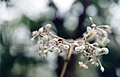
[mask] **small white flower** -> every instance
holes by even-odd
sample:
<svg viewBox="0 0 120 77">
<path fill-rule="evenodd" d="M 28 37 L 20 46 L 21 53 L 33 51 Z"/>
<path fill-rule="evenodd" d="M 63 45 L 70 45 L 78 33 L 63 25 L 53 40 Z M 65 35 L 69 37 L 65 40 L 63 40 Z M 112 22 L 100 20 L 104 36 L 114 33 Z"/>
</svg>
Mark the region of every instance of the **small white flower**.
<svg viewBox="0 0 120 77">
<path fill-rule="evenodd" d="M 92 46 L 98 46 L 100 45 L 96 42 L 92 44 L 94 45 Z"/>
<path fill-rule="evenodd" d="M 104 48 L 100 49 L 102 50 L 104 54 L 108 54 L 109 52 L 108 48 Z"/>
<path fill-rule="evenodd" d="M 88 26 L 87 28 L 87 32 L 91 31 L 92 29 L 92 28 Z"/>
<path fill-rule="evenodd" d="M 46 49 L 46 50 L 43 51 L 44 53 L 45 54 L 50 51 Z"/>
<path fill-rule="evenodd" d="M 81 46 L 75 47 L 75 51 L 80 51 L 85 49 L 85 46 L 83 45 Z"/>
<path fill-rule="evenodd" d="M 96 63 L 94 60 L 93 62 L 91 62 L 92 65 Z"/>
<path fill-rule="evenodd" d="M 88 69 L 88 66 L 85 64 L 82 63 L 84 62 L 79 62 L 80 68 Z"/>
<path fill-rule="evenodd" d="M 103 39 L 97 38 L 96 37 L 96 42 L 100 44 L 98 45 L 105 46 L 111 41 L 107 38 L 105 37 L 103 37 L 101 38 Z"/>
<path fill-rule="evenodd" d="M 65 44 L 67 45 L 63 45 L 64 50 L 65 49 L 69 49 L 70 48 L 69 45 Z"/>
<path fill-rule="evenodd" d="M 105 30 L 109 33 L 113 32 L 111 31 L 111 27 L 107 25 L 105 25 L 106 29 Z"/>
<path fill-rule="evenodd" d="M 71 52 L 71 50 L 75 51 L 75 54 L 79 54 L 80 53 L 81 60 L 85 61 L 85 63 L 81 62 L 79 62 L 80 69 L 81 68 L 88 69 L 88 67 L 89 66 L 85 65 L 89 63 L 97 66 L 99 65 L 101 71 L 104 72 L 104 68 L 99 60 L 99 56 L 106 54 L 110 53 L 109 52 L 108 48 L 103 47 L 106 46 L 106 45 L 109 41 L 108 37 L 108 33 L 109 33 L 111 29 L 112 28 L 107 25 L 102 25 L 98 26 L 95 24 L 94 23 L 92 18 L 90 16 L 90 19 L 92 23 L 93 24 L 89 27 L 87 27 L 87 31 L 84 33 L 83 37 L 75 40 L 68 40 L 60 37 L 55 34 L 50 30 L 49 29 L 53 26 L 50 24 L 46 24 L 46 25 L 42 27 L 37 31 L 32 32 L 32 34 L 33 38 L 31 38 L 32 42 L 37 36 L 37 42 L 40 56 L 46 57 L 47 55 L 48 57 L 48 52 L 52 51 L 57 53 L 58 54 L 63 56 L 64 57 L 68 57 L 67 54 L 69 50 L 69 48 Z M 93 43 L 92 44 L 88 41 L 93 41 Z M 72 46 L 74 47 L 72 48 L 70 49 L 71 45 Z M 63 51 L 62 52 L 62 53 L 59 52 Z"/>
<path fill-rule="evenodd" d="M 87 35 L 91 37 L 94 37 L 96 34 L 97 33 L 96 30 L 90 27 L 87 27 L 87 32 L 88 34 Z"/>
<path fill-rule="evenodd" d="M 81 49 L 81 47 L 75 47 L 75 51 L 80 51 Z"/>
<path fill-rule="evenodd" d="M 96 24 L 93 24 L 90 26 L 95 27 L 96 27 Z"/>
<path fill-rule="evenodd" d="M 32 34 L 32 36 L 35 36 L 37 33 L 37 31 L 33 31 Z"/>
<path fill-rule="evenodd" d="M 104 37 L 108 37 L 108 33 L 107 32 L 103 30 L 102 33 L 103 31 Z"/>
<path fill-rule="evenodd" d="M 91 62 L 92 62 L 95 60 L 93 59 L 88 60 Z"/>
<path fill-rule="evenodd" d="M 46 24 L 46 26 L 49 30 L 52 26 L 51 24 Z"/>
<path fill-rule="evenodd" d="M 78 44 L 79 46 L 78 41 L 74 41 L 74 45 L 78 46 Z"/>
<path fill-rule="evenodd" d="M 56 45 L 56 41 L 59 40 L 55 38 L 51 40 L 50 39 L 49 44 L 51 46 L 55 46 Z"/>
<path fill-rule="evenodd" d="M 83 45 L 79 47 L 81 47 L 81 49 L 85 49 L 85 46 Z"/>
<path fill-rule="evenodd" d="M 42 31 L 44 30 L 42 26 L 39 30 L 39 32 L 44 32 Z"/>
</svg>

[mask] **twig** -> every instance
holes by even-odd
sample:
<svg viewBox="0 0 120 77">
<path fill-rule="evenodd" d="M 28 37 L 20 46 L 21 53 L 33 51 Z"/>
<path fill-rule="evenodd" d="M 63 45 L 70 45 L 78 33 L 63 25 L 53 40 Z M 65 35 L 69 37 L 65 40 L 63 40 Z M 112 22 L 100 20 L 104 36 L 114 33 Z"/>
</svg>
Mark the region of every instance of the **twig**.
<svg viewBox="0 0 120 77">
<path fill-rule="evenodd" d="M 64 77 L 68 64 L 69 61 L 71 57 L 73 51 L 74 45 L 72 44 L 71 43 L 70 47 L 67 57 L 67 59 L 66 59 L 64 64 L 63 67 L 62 71 L 60 75 L 60 77 Z"/>
</svg>

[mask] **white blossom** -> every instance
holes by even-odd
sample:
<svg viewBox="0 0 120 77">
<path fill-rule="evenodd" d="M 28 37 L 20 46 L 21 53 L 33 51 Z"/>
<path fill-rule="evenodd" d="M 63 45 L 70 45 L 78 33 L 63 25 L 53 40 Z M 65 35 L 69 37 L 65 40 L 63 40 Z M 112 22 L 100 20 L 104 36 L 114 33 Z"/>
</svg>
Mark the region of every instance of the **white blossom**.
<svg viewBox="0 0 120 77">
<path fill-rule="evenodd" d="M 53 52 L 57 52 L 60 56 L 62 53 L 63 58 L 66 58 L 69 53 L 69 49 L 70 51 L 72 46 L 72 51 L 73 55 L 75 53 L 80 54 L 81 59 L 84 61 L 85 58 L 85 62 L 83 63 L 84 62 L 79 62 L 80 68 L 88 69 L 88 68 L 87 64 L 89 63 L 93 65 L 100 66 L 100 69 L 103 73 L 104 69 L 99 59 L 100 56 L 104 54 L 108 54 L 109 52 L 108 48 L 105 48 L 105 47 L 110 41 L 108 37 L 108 33 L 110 32 L 111 28 L 107 25 L 102 25 L 98 26 L 95 24 L 94 23 L 92 19 L 90 17 L 90 19 L 92 23 L 92 25 L 88 27 L 87 28 L 87 32 L 84 33 L 83 37 L 76 40 L 68 40 L 58 36 L 52 33 L 50 29 L 52 25 L 50 24 L 46 24 L 46 25 L 41 27 L 39 30 L 40 31 L 34 31 L 32 35 L 33 35 L 32 41 L 33 40 L 36 38 L 37 38 L 39 47 L 39 52 L 40 54 L 45 56 L 46 58 L 48 53 L 48 52 L 53 51 Z M 93 41 L 93 43 L 89 43 L 89 39 L 90 37 Z"/>
</svg>

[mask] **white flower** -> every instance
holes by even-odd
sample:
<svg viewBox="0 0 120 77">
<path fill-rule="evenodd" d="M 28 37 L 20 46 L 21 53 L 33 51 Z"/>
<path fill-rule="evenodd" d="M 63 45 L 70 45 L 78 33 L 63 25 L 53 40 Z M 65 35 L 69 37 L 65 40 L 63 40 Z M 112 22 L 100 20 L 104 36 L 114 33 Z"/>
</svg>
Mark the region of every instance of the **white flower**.
<svg viewBox="0 0 120 77">
<path fill-rule="evenodd" d="M 81 49 L 85 49 L 85 46 L 83 45 L 79 47 L 81 47 Z"/>
<path fill-rule="evenodd" d="M 79 46 L 75 47 L 75 51 L 80 51 L 86 48 L 85 47 L 84 45 L 81 46 Z"/>
<path fill-rule="evenodd" d="M 74 41 L 74 45 L 78 46 L 78 44 L 79 46 L 78 41 Z"/>
<path fill-rule="evenodd" d="M 42 31 L 44 30 L 42 26 L 41 29 L 40 27 L 38 31 L 40 32 L 44 32 Z"/>
<path fill-rule="evenodd" d="M 109 33 L 113 32 L 111 31 L 111 27 L 107 25 L 105 25 L 106 29 L 105 30 Z"/>
<path fill-rule="evenodd" d="M 81 49 L 81 47 L 75 47 L 75 51 L 80 51 Z"/>
<path fill-rule="evenodd" d="M 96 36 L 96 42 L 100 44 L 98 45 L 105 46 L 111 41 L 107 38 L 105 37 L 102 37 L 102 39 L 99 37 L 98 39 Z"/>
<path fill-rule="evenodd" d="M 108 48 L 104 48 L 100 49 L 102 50 L 104 54 L 108 54 L 109 52 Z"/>
<path fill-rule="evenodd" d="M 32 34 L 32 36 L 35 36 L 37 33 L 37 31 L 33 31 Z"/>
<path fill-rule="evenodd" d="M 45 51 L 44 49 L 44 54 L 45 54 L 50 51 L 46 49 Z"/>
<path fill-rule="evenodd" d="M 109 33 L 113 32 L 111 31 L 111 27 L 108 25 L 101 25 L 98 27 L 103 27 L 105 31 L 107 31 Z"/>
<path fill-rule="evenodd" d="M 64 50 L 65 49 L 69 49 L 70 48 L 69 45 L 65 44 L 67 45 L 63 45 Z"/>
<path fill-rule="evenodd" d="M 92 46 L 98 46 L 100 45 L 96 42 L 92 44 L 94 45 Z"/>
<path fill-rule="evenodd" d="M 79 62 L 80 68 L 88 69 L 88 66 L 85 64 L 82 63 L 84 62 Z"/>
<path fill-rule="evenodd" d="M 91 31 L 92 29 L 92 28 L 88 26 L 87 28 L 87 32 Z"/>
<path fill-rule="evenodd" d="M 96 27 L 96 24 L 93 24 L 90 26 L 95 27 Z"/>
<path fill-rule="evenodd" d="M 96 34 L 97 33 L 95 29 L 90 27 L 87 27 L 87 32 L 89 36 L 90 37 L 94 37 Z"/>
<path fill-rule="evenodd" d="M 55 46 L 58 39 L 55 38 L 51 40 L 49 42 L 50 47 L 51 46 Z"/>
<path fill-rule="evenodd" d="M 47 24 L 39 29 L 39 31 L 35 31 L 32 33 L 33 37 L 31 40 L 34 40 L 35 37 L 39 38 L 35 40 L 39 41 L 38 42 L 39 52 L 39 54 L 44 56 L 46 57 L 50 51 L 57 52 L 57 54 L 58 54 L 64 57 L 64 58 L 69 56 L 66 55 L 69 54 L 69 48 L 71 52 L 71 50 L 74 51 L 75 54 L 80 54 L 81 60 L 85 61 L 85 63 L 81 62 L 79 62 L 80 68 L 88 69 L 88 66 L 86 64 L 90 63 L 90 64 L 98 66 L 99 64 L 100 68 L 100 69 L 103 73 L 104 69 L 104 68 L 99 60 L 99 57 L 104 54 L 108 54 L 109 52 L 108 48 L 102 47 L 107 45 L 106 44 L 109 42 L 108 35 L 108 31 L 106 31 L 112 29 L 107 25 L 96 26 L 93 21 L 91 17 L 90 19 L 92 23 L 93 24 L 89 27 L 87 27 L 87 32 L 84 33 L 83 37 L 75 40 L 68 40 L 60 37 L 52 33 L 51 30 L 48 30 L 51 28 L 51 24 Z M 92 44 L 88 41 L 90 41 L 91 38 Z M 71 46 L 71 49 L 70 48 Z"/>
<path fill-rule="evenodd" d="M 49 30 L 52 26 L 51 24 L 46 24 L 46 26 Z"/>
</svg>

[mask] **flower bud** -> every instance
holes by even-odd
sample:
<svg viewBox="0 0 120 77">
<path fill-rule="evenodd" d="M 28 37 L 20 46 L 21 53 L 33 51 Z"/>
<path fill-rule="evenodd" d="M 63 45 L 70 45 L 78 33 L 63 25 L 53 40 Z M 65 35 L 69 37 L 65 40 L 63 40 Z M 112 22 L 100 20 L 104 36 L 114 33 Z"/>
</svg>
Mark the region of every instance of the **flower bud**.
<svg viewBox="0 0 120 77">
<path fill-rule="evenodd" d="M 95 27 L 96 27 L 96 24 L 93 24 L 90 26 Z"/>
<path fill-rule="evenodd" d="M 103 66 L 101 66 L 100 69 L 103 73 L 104 71 L 105 70 Z"/>
</svg>

